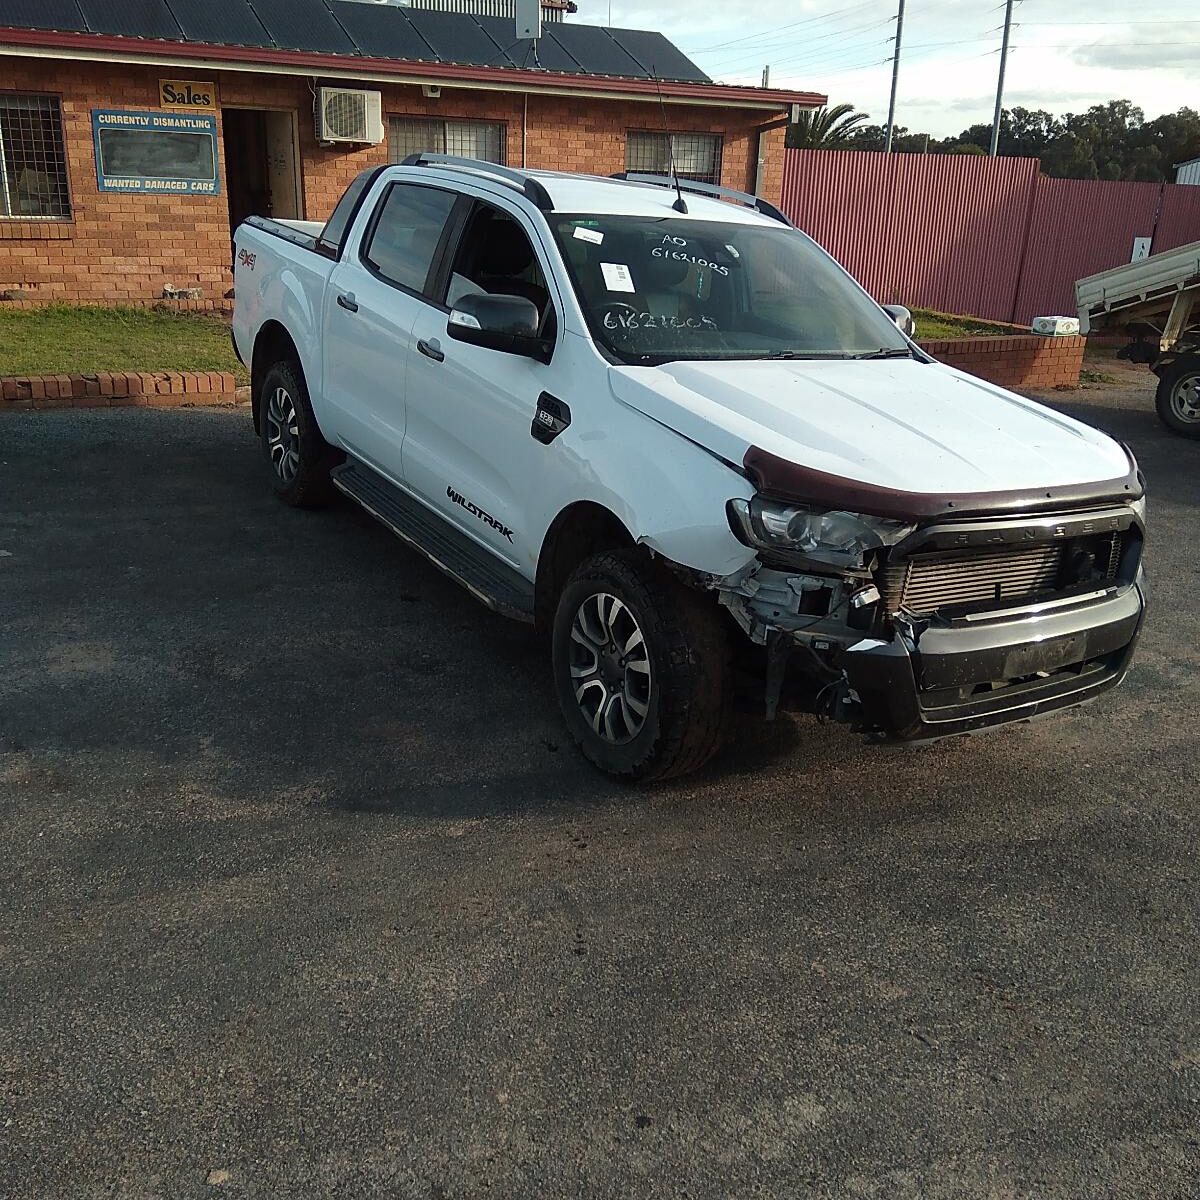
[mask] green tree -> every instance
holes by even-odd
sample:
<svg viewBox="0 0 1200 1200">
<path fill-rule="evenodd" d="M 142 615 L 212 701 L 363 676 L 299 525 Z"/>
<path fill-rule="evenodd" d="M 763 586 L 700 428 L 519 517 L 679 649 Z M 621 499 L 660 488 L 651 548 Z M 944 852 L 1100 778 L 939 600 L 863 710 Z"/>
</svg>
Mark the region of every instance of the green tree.
<svg viewBox="0 0 1200 1200">
<path fill-rule="evenodd" d="M 1161 115 L 1143 126 L 1143 131 L 1159 151 L 1163 173 L 1167 179 L 1174 179 L 1174 168 L 1177 164 L 1200 157 L 1200 112 L 1184 106 L 1175 112 Z"/>
<path fill-rule="evenodd" d="M 853 132 L 868 120 L 868 115 L 857 111 L 853 105 L 844 103 L 829 107 L 801 111 L 799 121 L 789 126 L 786 135 L 786 145 L 790 148 L 838 148 L 846 146 Z"/>
<path fill-rule="evenodd" d="M 1042 172 L 1053 177 L 1157 182 L 1174 178 L 1174 165 L 1200 156 L 1200 111 L 1185 107 L 1147 122 L 1141 109 L 1128 100 L 1113 100 L 1077 114 L 1069 113 L 1059 117 L 1045 110 L 1032 110 L 1017 106 L 1002 111 L 998 153 L 1039 158 Z M 899 126 L 894 131 L 893 150 L 900 153 L 985 154 L 990 145 L 991 123 L 977 123 L 951 138 L 939 139 Z M 855 150 L 879 151 L 885 147 L 886 127 L 867 123 L 863 119 L 839 136 L 839 144 Z M 838 107 L 853 112 L 850 105 Z"/>
</svg>

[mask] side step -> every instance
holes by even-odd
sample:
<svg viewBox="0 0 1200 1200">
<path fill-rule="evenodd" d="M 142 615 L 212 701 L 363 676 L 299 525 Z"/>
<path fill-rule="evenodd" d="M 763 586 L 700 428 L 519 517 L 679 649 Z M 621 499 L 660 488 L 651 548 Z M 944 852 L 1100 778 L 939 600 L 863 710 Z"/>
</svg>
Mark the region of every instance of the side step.
<svg viewBox="0 0 1200 1200">
<path fill-rule="evenodd" d="M 330 473 L 333 483 L 407 543 L 425 555 L 439 569 L 466 588 L 489 608 L 508 617 L 528 622 L 534 620 L 534 589 L 532 584 L 505 564 L 496 559 L 450 524 L 365 465 L 351 460 Z"/>
</svg>

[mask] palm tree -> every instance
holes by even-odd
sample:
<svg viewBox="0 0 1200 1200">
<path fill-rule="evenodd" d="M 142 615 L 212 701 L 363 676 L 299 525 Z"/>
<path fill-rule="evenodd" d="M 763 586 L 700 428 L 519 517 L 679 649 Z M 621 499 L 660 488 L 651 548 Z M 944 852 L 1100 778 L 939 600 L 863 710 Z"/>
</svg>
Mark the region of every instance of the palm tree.
<svg viewBox="0 0 1200 1200">
<path fill-rule="evenodd" d="M 869 119 L 867 114 L 856 111 L 851 104 L 843 103 L 834 106 L 803 110 L 798 121 L 787 128 L 786 145 L 790 148 L 836 148 L 847 144 L 851 133 Z"/>
</svg>

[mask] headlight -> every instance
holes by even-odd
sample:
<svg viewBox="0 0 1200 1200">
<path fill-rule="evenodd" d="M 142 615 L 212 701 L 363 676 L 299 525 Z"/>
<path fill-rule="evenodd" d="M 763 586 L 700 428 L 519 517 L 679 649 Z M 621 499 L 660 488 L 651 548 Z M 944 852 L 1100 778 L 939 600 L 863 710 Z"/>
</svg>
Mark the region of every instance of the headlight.
<svg viewBox="0 0 1200 1200">
<path fill-rule="evenodd" d="M 840 568 L 862 568 L 869 552 L 902 540 L 915 527 L 893 520 L 850 512 L 824 510 L 803 505 L 791 505 L 755 496 L 752 500 L 732 499 L 727 506 L 732 530 L 740 541 L 753 548 L 802 555 L 807 559 Z"/>
</svg>

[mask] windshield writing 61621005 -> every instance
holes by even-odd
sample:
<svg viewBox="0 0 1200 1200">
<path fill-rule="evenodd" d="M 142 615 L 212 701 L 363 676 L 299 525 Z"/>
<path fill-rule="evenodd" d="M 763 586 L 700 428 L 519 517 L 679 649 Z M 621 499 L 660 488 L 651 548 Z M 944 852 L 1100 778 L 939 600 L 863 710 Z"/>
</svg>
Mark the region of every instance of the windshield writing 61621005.
<svg viewBox="0 0 1200 1200">
<path fill-rule="evenodd" d="M 619 360 L 640 364 L 689 359 L 866 357 L 888 351 L 906 352 L 909 344 L 879 307 L 812 241 L 799 232 L 779 226 L 673 217 L 591 216 L 557 218 L 553 228 L 593 336 Z"/>
</svg>

